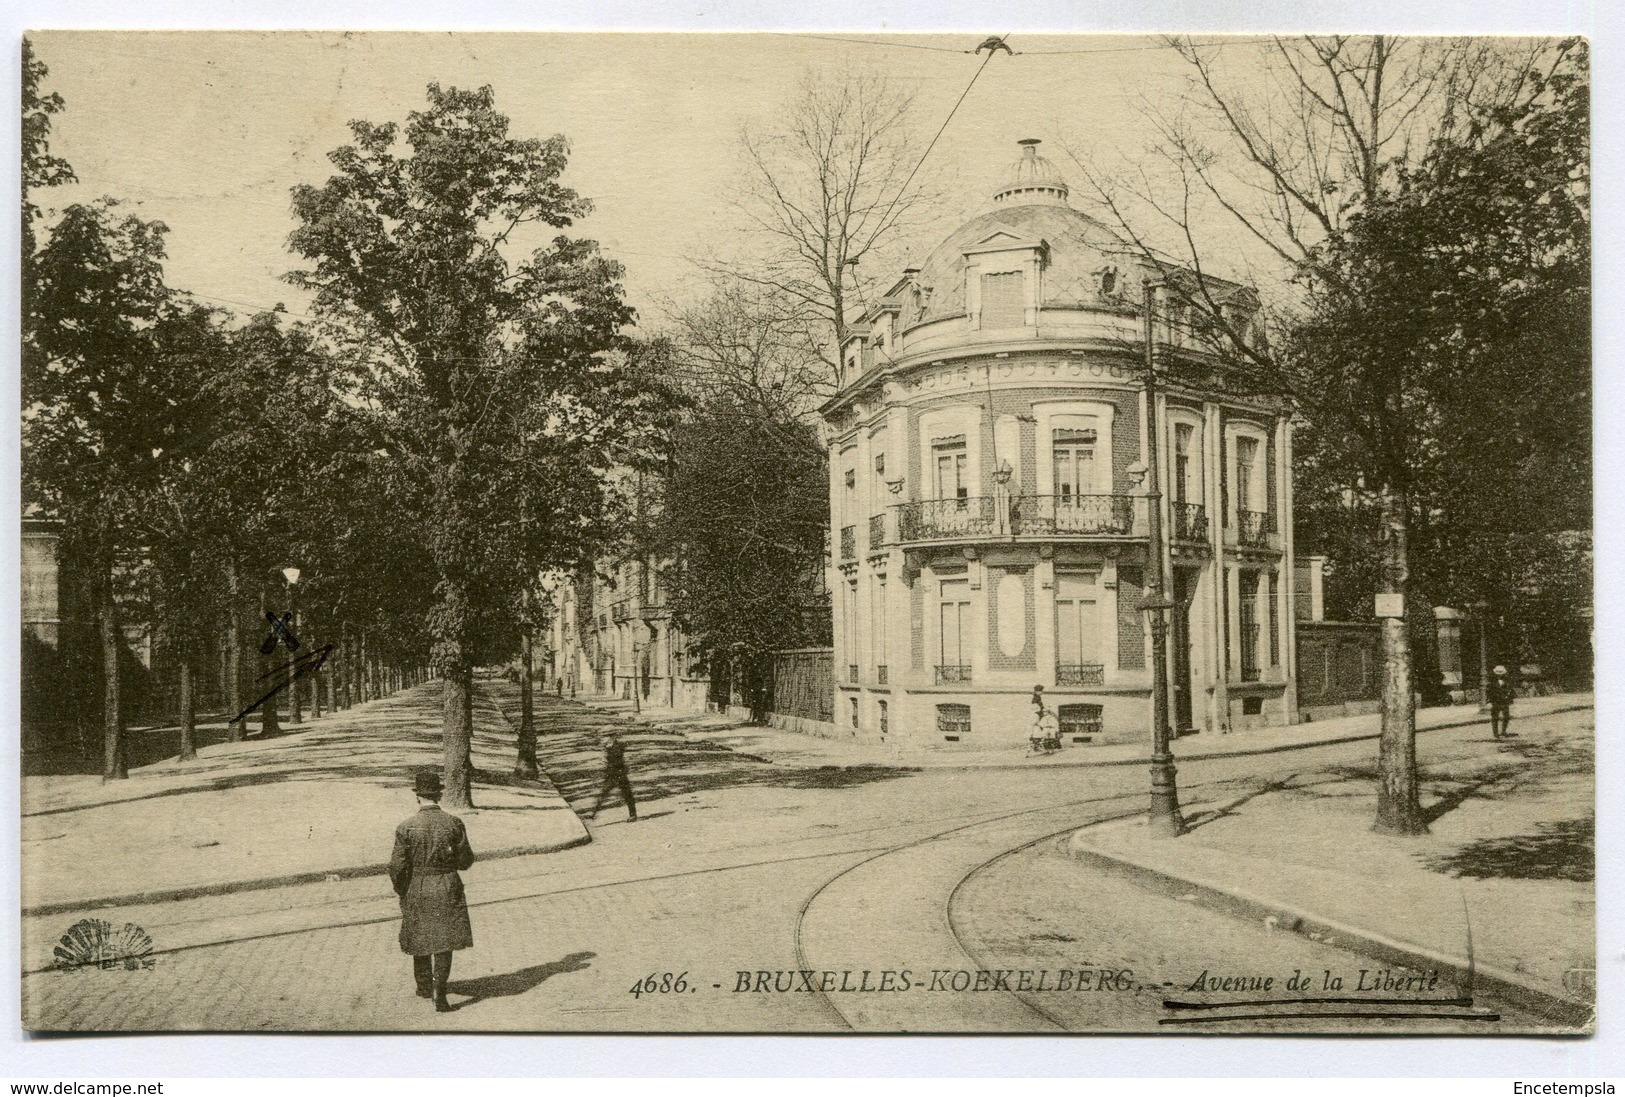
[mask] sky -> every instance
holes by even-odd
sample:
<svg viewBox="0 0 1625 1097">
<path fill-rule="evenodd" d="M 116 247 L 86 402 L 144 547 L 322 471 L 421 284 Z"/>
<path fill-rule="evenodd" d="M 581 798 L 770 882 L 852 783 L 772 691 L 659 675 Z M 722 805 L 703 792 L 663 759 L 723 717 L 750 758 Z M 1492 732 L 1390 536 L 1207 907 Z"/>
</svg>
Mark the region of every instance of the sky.
<svg viewBox="0 0 1625 1097">
<path fill-rule="evenodd" d="M 971 51 L 984 35 L 598 34 L 49 31 L 32 34 L 37 57 L 50 67 L 44 88 L 62 94 L 67 109 L 55 119 L 51 149 L 71 162 L 80 182 L 39 195 L 47 210 L 107 194 L 170 226 L 168 280 L 205 300 L 246 313 L 284 301 L 297 314 L 308 300 L 280 277 L 299 264 L 284 246 L 292 224 L 287 194 L 296 183 L 319 183 L 331 173 L 325 154 L 348 140 L 348 120 L 399 121 L 424 104 L 425 85 L 492 86 L 515 136 L 565 134 L 573 149 L 565 180 L 596 205 L 570 232 L 594 238 L 625 265 L 628 293 L 648 321 L 657 321 L 663 304 L 691 298 L 699 284 L 690 256 L 727 247 L 739 224 L 729 201 L 742 181 L 737 138 L 742 126 L 772 126 L 806 72 L 872 65 L 916 98 L 916 124 L 927 137 L 945 120 L 982 62 Z M 919 257 L 981 207 L 1017 156 L 1016 139 L 1034 136 L 1076 187 L 1080 172 L 1065 150 L 1086 158 L 1137 157 L 1151 138 L 1138 104 L 1170 101 L 1186 79 L 1180 61 L 1147 37 L 1011 35 L 1017 56 L 999 55 L 987 65 L 930 154 L 925 173 L 940 175 L 946 195 L 941 222 L 913 243 Z M 1253 39 L 1233 39 L 1237 51 L 1251 50 Z"/>
</svg>

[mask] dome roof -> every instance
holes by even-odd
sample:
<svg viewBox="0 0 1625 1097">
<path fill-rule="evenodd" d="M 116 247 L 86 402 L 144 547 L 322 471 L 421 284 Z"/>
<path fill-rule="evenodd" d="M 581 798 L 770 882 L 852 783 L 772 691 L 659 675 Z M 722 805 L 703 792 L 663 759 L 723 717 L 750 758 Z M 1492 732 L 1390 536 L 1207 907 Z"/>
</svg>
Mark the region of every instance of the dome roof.
<svg viewBox="0 0 1625 1097">
<path fill-rule="evenodd" d="M 1051 202 L 1065 204 L 1069 189 L 1059 171 L 1052 162 L 1037 154 L 1037 146 L 1042 142 L 1034 137 L 1017 142 L 1022 148 L 1022 153 L 1009 170 L 1006 182 L 993 194 L 994 202 L 1001 203 Z"/>
<path fill-rule="evenodd" d="M 1136 251 L 1103 223 L 1063 203 L 1041 202 L 1003 203 L 965 223 L 932 251 L 913 280 L 919 289 L 918 304 L 906 323 L 925 322 L 964 312 L 966 253 L 1003 239 L 1045 244 L 1046 250 L 1041 306 L 1103 307 L 1136 300 L 1139 273 L 1143 265 Z"/>
</svg>

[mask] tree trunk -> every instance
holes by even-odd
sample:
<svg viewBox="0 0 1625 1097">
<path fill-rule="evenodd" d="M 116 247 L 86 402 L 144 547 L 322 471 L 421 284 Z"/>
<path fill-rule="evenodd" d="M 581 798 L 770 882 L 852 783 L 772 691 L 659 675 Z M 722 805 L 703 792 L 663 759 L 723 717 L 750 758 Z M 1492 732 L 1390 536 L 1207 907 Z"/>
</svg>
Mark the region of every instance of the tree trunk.
<svg viewBox="0 0 1625 1097">
<path fill-rule="evenodd" d="M 178 709 L 180 736 L 178 761 L 188 761 L 197 757 L 195 726 L 196 722 L 196 710 L 191 652 L 184 648 L 178 652 L 179 674 Z"/>
<path fill-rule="evenodd" d="M 323 713 L 323 690 L 326 678 L 330 677 L 331 672 L 324 663 L 320 668 L 312 671 L 308 676 L 310 695 L 310 714 L 312 720 L 320 719 Z M 315 645 L 312 639 L 307 638 L 304 642 L 307 653 L 314 650 Z"/>
<path fill-rule="evenodd" d="M 128 778 L 120 691 L 120 659 L 123 640 L 114 597 L 112 554 L 103 550 L 98 559 L 98 611 L 103 667 L 103 780 L 124 779 Z"/>
<path fill-rule="evenodd" d="M 533 696 L 533 640 L 528 624 L 522 632 L 521 643 L 520 694 L 520 722 L 518 730 L 518 754 L 515 773 L 519 777 L 533 779 L 538 776 L 537 749 Z"/>
<path fill-rule="evenodd" d="M 1394 835 L 1416 835 L 1428 833 L 1428 825 L 1420 807 L 1415 738 L 1415 702 L 1411 646 L 1405 617 L 1391 616 L 1382 619 L 1382 641 L 1384 672 L 1381 732 L 1379 748 L 1376 832 Z M 1408 498 L 1404 492 L 1386 485 L 1381 494 L 1380 530 L 1384 592 L 1405 596 L 1408 577 Z"/>
<path fill-rule="evenodd" d="M 470 781 L 472 674 L 460 645 L 455 645 L 456 650 L 452 658 L 447 660 L 444 670 L 443 705 L 444 803 L 448 808 L 472 808 Z"/>
<path fill-rule="evenodd" d="M 226 626 L 226 644 L 228 665 L 226 706 L 231 723 L 228 729 L 229 741 L 236 742 L 243 740 L 246 729 L 245 721 L 237 718 L 244 708 L 242 650 L 242 608 L 240 604 L 240 566 L 234 558 L 228 567 L 228 608 Z"/>
<path fill-rule="evenodd" d="M 274 695 L 261 702 L 261 735 L 266 738 L 279 734 L 280 726 L 278 711 L 279 697 Z M 262 674 L 256 684 L 257 695 L 264 695 L 276 684 L 271 668 L 276 666 L 281 650 L 280 645 L 272 649 L 270 656 L 260 656 L 259 665 Z M 260 599 L 261 621 L 269 610 L 262 577 Z"/>
</svg>

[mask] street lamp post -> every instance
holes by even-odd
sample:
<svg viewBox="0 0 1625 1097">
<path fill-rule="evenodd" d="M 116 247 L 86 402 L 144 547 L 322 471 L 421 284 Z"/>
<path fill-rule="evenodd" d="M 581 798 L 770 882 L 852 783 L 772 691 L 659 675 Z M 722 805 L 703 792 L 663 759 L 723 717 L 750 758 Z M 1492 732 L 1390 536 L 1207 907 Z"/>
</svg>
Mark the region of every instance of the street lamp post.
<svg viewBox="0 0 1625 1097">
<path fill-rule="evenodd" d="M 641 713 L 640 687 L 641 683 L 639 673 L 641 665 L 640 654 L 642 647 L 634 637 L 631 649 L 632 657 L 631 690 L 634 703 L 634 713 Z"/>
<path fill-rule="evenodd" d="M 289 607 L 288 611 L 291 616 L 291 629 L 297 637 L 300 626 L 296 600 L 297 586 L 301 573 L 300 568 L 289 566 L 281 569 L 281 573 L 286 582 L 289 593 Z M 301 724 L 303 720 L 296 674 L 296 669 L 289 666 L 289 723 L 296 725 Z"/>
<path fill-rule="evenodd" d="M 1147 480 L 1148 531 L 1147 594 L 1141 608 L 1150 615 L 1152 638 L 1152 705 L 1153 745 L 1148 830 L 1153 837 L 1175 837 L 1185 832 L 1176 787 L 1176 769 L 1171 752 L 1171 732 L 1168 704 L 1168 655 L 1167 648 L 1168 614 L 1175 604 L 1165 594 L 1163 525 L 1161 512 L 1160 471 L 1154 336 L 1154 295 L 1156 286 L 1149 277 L 1143 281 L 1145 384 L 1147 403 Z"/>
</svg>

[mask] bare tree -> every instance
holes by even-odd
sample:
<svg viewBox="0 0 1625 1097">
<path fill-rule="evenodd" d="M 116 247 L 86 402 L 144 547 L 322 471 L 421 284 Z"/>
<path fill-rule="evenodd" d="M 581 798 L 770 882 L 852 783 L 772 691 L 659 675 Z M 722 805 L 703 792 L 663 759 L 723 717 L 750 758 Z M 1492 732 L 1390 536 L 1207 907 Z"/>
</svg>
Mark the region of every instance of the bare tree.
<svg viewBox="0 0 1625 1097">
<path fill-rule="evenodd" d="M 934 194 L 918 173 L 924 145 L 911 123 L 912 99 L 871 68 L 809 72 L 783 118 L 772 127 L 745 127 L 740 136 L 740 152 L 747 169 L 737 208 L 752 239 L 750 262 L 710 263 L 714 273 L 725 273 L 775 292 L 805 322 L 821 330 L 815 348 L 831 377 L 840 382 L 840 345 L 845 341 L 849 308 L 870 294 L 863 270 L 892 268 L 883 259 L 887 245 L 904 238 Z"/>
<path fill-rule="evenodd" d="M 744 278 L 717 278 L 710 295 L 697 303 L 669 309 L 669 334 L 673 347 L 672 369 L 680 389 L 699 402 L 726 394 L 748 406 L 778 412 L 795 419 L 815 416 L 817 404 L 833 393 L 833 379 L 822 365 L 819 343 L 828 334 L 798 299 L 781 289 Z"/>
<path fill-rule="evenodd" d="M 1556 63 L 1550 41 L 1320 36 L 1269 41 L 1233 54 L 1234 43 L 1206 46 L 1179 37 L 1167 41 L 1188 68 L 1187 92 L 1170 108 L 1147 103 L 1145 114 L 1158 137 L 1150 157 L 1118 177 L 1093 169 L 1093 158 L 1073 153 L 1090 188 L 1121 234 L 1154 266 L 1195 275 L 1167 279 L 1177 313 L 1225 362 L 1230 383 L 1287 395 L 1315 421 L 1346 432 L 1378 503 L 1382 593 L 1405 597 L 1409 575 L 1411 405 L 1403 371 L 1370 362 L 1361 388 L 1382 392 L 1379 409 L 1354 408 L 1277 348 L 1282 341 L 1257 338 L 1257 321 L 1208 271 L 1217 255 L 1236 256 L 1236 228 L 1275 270 L 1269 284 L 1306 286 L 1340 277 L 1335 264 L 1320 262 L 1326 242 L 1339 238 L 1353 217 L 1380 201 L 1435 143 L 1466 123 L 1474 105 L 1517 102 L 1538 67 Z M 1382 623 L 1384 674 L 1376 830 L 1387 833 L 1422 834 L 1428 827 L 1420 806 L 1415 751 L 1415 701 L 1410 641 L 1404 618 L 1385 616 Z M 1271 325 L 1290 332 L 1297 302 L 1276 293 Z"/>
</svg>

